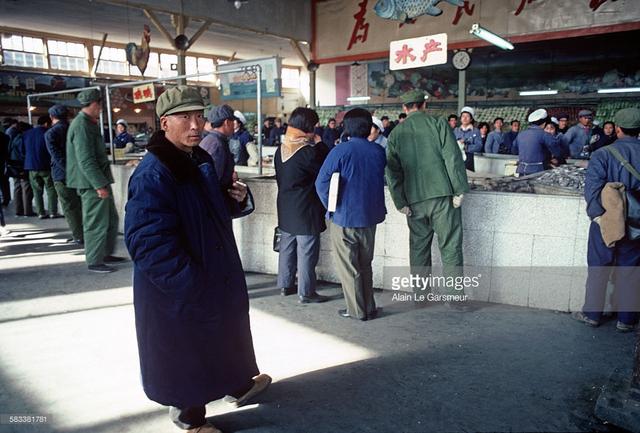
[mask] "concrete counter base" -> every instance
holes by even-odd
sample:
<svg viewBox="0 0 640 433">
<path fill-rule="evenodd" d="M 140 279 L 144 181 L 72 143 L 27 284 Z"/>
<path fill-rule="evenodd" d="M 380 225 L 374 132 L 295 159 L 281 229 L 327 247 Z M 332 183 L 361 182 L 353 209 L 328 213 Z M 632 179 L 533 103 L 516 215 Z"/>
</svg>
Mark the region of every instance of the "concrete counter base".
<svg viewBox="0 0 640 433">
<path fill-rule="evenodd" d="M 468 291 L 472 299 L 519 306 L 567 311 L 580 309 L 584 300 L 588 228 L 590 223 L 585 211 L 585 201 L 579 197 L 474 191 L 466 194 L 463 206 L 464 252 L 465 265 L 482 268 L 484 282 L 480 288 Z M 272 250 L 273 233 L 277 223 L 276 205 L 277 187 L 274 179 L 262 178 L 245 178 L 256 200 L 256 211 L 247 217 L 234 221 L 234 231 L 245 271 L 277 274 L 278 254 Z M 385 269 L 409 265 L 409 233 L 404 216 L 396 211 L 387 190 L 386 195 L 387 219 L 377 227 L 374 262 L 374 286 L 389 289 L 383 285 Z M 317 272 L 319 279 L 331 282 L 340 282 L 335 270 L 328 231 L 321 235 L 321 252 Z M 115 178 L 114 195 L 120 216 L 120 228 L 122 232 L 128 179 L 133 171 L 132 167 L 112 166 Z M 434 267 L 441 263 L 436 237 L 433 248 Z"/>
</svg>

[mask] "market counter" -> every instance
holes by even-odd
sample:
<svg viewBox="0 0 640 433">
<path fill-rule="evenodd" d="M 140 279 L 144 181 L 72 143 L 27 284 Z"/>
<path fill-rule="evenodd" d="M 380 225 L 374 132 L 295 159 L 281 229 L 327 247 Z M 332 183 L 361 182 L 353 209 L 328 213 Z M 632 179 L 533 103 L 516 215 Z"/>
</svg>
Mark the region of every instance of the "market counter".
<svg viewBox="0 0 640 433">
<path fill-rule="evenodd" d="M 465 265 L 479 267 L 487 283 L 481 288 L 470 293 L 472 299 L 506 304 L 566 311 L 579 309 L 583 304 L 586 267 L 586 255 L 589 220 L 585 213 L 584 200 L 579 197 L 484 191 L 472 191 L 466 195 L 463 205 L 464 255 Z M 272 251 L 273 231 L 277 224 L 276 205 L 277 186 L 274 178 L 246 177 L 245 181 L 250 188 L 256 201 L 256 211 L 247 217 L 234 221 L 234 231 L 245 271 L 273 274 L 277 273 L 278 254 Z M 409 233 L 404 216 L 396 211 L 386 190 L 387 219 L 377 227 L 374 262 L 374 286 L 383 287 L 385 269 L 408 265 Z M 112 167 L 116 183 L 113 188 L 122 232 L 127 183 L 134 168 L 116 165 Z M 317 272 L 319 279 L 339 283 L 333 260 L 328 233 L 321 235 L 321 252 Z M 433 249 L 434 265 L 440 263 L 436 236 Z"/>
</svg>

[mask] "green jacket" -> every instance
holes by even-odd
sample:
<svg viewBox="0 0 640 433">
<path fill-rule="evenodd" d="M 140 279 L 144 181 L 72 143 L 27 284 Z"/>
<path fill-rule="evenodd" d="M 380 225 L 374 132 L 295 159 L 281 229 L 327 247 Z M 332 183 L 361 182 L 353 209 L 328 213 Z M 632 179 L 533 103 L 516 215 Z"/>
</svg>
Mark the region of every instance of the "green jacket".
<svg viewBox="0 0 640 433">
<path fill-rule="evenodd" d="M 67 186 L 78 189 L 96 189 L 105 187 L 114 182 L 111 172 L 109 160 L 107 156 L 104 141 L 97 123 L 93 121 L 84 112 L 80 112 L 71 123 L 68 130 L 66 146 L 67 159 L 66 164 L 66 182 Z"/>
<path fill-rule="evenodd" d="M 451 130 L 445 119 L 431 116 L 420 111 L 410 113 L 404 122 L 396 126 L 388 137 L 386 177 L 390 193 L 395 205 L 399 209 L 429 199 L 438 197 L 458 195 L 468 191 L 469 187 L 461 151 Z"/>
</svg>

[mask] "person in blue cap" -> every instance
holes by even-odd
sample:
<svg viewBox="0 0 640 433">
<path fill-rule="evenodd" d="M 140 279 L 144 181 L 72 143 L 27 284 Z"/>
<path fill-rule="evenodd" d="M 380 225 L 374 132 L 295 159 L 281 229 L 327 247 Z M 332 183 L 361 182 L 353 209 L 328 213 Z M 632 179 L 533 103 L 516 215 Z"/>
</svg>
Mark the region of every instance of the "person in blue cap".
<svg viewBox="0 0 640 433">
<path fill-rule="evenodd" d="M 585 109 L 580 111 L 578 115 L 578 124 L 575 125 L 568 129 L 568 131 L 562 135 L 562 144 L 565 148 L 565 152 L 568 152 L 571 158 L 588 158 L 591 151 L 590 147 L 593 130 L 592 126 L 593 116 L 593 112 Z"/>
<path fill-rule="evenodd" d="M 52 121 L 52 127 L 45 134 L 46 147 L 51 157 L 51 173 L 54 186 L 56 191 L 66 220 L 72 233 L 72 237 L 66 241 L 83 245 L 82 204 L 76 190 L 67 186 L 66 181 L 66 146 L 67 134 L 69 126 L 68 121 L 68 111 L 66 107 L 62 105 L 54 105 L 48 111 Z"/>
<path fill-rule="evenodd" d="M 640 291 L 638 290 L 640 278 L 640 239 L 632 240 L 629 231 L 624 227 L 626 234 L 612 245 L 606 245 L 602 234 L 611 229 L 611 219 L 602 219 L 606 212 L 601 195 L 606 184 L 614 182 L 624 185 L 625 191 L 634 192 L 636 196 L 640 195 L 640 112 L 639 108 L 627 108 L 617 112 L 615 119 L 617 140 L 613 144 L 597 150 L 593 153 L 587 169 L 585 181 L 585 197 L 587 204 L 587 214 L 592 221 L 589 230 L 587 258 L 588 268 L 584 305 L 581 311 L 574 312 L 572 317 L 594 328 L 601 324 L 605 301 L 607 284 L 613 267 L 615 267 L 615 292 L 618 321 L 616 327 L 618 331 L 627 332 L 634 330 L 640 316 Z"/>
</svg>

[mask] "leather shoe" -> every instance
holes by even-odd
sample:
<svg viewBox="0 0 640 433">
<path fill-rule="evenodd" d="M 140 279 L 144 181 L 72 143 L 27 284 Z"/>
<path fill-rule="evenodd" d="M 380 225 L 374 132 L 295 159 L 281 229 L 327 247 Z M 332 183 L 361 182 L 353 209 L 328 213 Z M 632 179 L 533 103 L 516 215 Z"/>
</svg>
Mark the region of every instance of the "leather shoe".
<svg viewBox="0 0 640 433">
<path fill-rule="evenodd" d="M 187 430 L 187 433 L 222 433 L 222 431 L 216 428 L 216 427 L 209 423 L 207 423 L 202 426 Z"/>
<path fill-rule="evenodd" d="M 329 301 L 329 297 L 314 293 L 313 295 L 309 296 L 300 296 L 299 302 L 302 304 L 313 303 L 321 303 Z"/>
<path fill-rule="evenodd" d="M 355 320 L 366 321 L 369 319 L 367 317 L 359 318 L 354 317 L 348 314 L 347 310 L 345 309 L 339 309 L 338 312 L 339 316 L 345 318 L 350 318 Z"/>
<path fill-rule="evenodd" d="M 291 287 L 287 288 L 281 288 L 281 296 L 287 296 L 292 295 L 297 293 L 297 289 L 294 287 Z"/>
<path fill-rule="evenodd" d="M 382 308 L 377 308 L 372 312 L 367 315 L 367 319 L 370 320 L 376 319 L 381 312 L 382 310 Z"/>
</svg>

